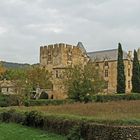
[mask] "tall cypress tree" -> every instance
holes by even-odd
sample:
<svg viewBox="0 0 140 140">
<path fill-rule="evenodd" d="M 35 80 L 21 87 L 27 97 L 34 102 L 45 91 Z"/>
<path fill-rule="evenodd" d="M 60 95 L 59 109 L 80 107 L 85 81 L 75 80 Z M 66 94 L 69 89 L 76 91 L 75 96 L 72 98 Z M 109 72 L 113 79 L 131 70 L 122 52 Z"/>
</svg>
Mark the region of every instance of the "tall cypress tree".
<svg viewBox="0 0 140 140">
<path fill-rule="evenodd" d="M 125 80 L 125 76 L 124 67 L 123 56 L 123 52 L 121 44 L 119 42 L 118 47 L 118 54 L 117 69 L 117 93 L 125 93 L 125 87 L 126 89 Z"/>
<path fill-rule="evenodd" d="M 132 92 L 139 93 L 140 93 L 140 66 L 137 53 L 135 49 L 134 52 L 133 64 L 132 77 Z"/>
</svg>

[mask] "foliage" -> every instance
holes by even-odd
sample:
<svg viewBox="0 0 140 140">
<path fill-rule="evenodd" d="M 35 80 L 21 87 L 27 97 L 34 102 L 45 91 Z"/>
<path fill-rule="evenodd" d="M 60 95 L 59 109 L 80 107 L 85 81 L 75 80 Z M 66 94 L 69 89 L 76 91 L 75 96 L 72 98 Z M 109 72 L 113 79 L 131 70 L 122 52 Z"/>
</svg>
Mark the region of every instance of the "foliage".
<svg viewBox="0 0 140 140">
<path fill-rule="evenodd" d="M 68 137 L 67 135 L 67 140 L 82 140 L 81 135 L 81 130 L 79 126 L 74 126 L 70 131 Z"/>
<path fill-rule="evenodd" d="M 25 120 L 24 124 L 28 126 L 38 127 L 42 128 L 44 124 L 43 125 L 44 121 L 43 123 L 43 117 L 39 112 L 35 111 L 30 111 L 32 112 L 26 112 L 25 115 Z"/>
<path fill-rule="evenodd" d="M 134 50 L 133 66 L 132 75 L 132 92 L 139 93 L 140 93 L 140 66 L 137 54 L 136 50 Z"/>
<path fill-rule="evenodd" d="M 117 93 L 125 93 L 125 76 L 124 67 L 123 56 L 123 52 L 121 44 L 119 42 L 118 47 L 118 54 L 117 69 Z"/>
<path fill-rule="evenodd" d="M 23 104 L 23 100 L 28 100 L 30 97 L 30 93 L 38 88 L 45 89 L 52 88 L 52 84 L 50 80 L 51 76 L 51 75 L 47 70 L 43 69 L 39 68 L 41 67 L 34 66 L 34 67 L 23 68 L 17 69 L 8 69 L 3 73 L 2 78 L 3 79 L 11 80 L 16 86 L 16 88 L 15 86 L 17 92 L 15 93 L 18 95 L 16 95 L 19 99 L 19 105 L 21 105 Z"/>
<path fill-rule="evenodd" d="M 50 80 L 51 76 L 51 75 L 45 68 L 35 67 L 31 67 L 31 68 L 27 70 L 27 80 L 28 84 L 30 84 L 33 89 L 35 89 L 39 87 L 39 88 L 44 89 L 50 89 L 52 88 L 52 84 Z"/>
<path fill-rule="evenodd" d="M 128 100 L 126 101 L 135 100 L 140 100 L 140 95 L 135 93 L 133 94 L 118 94 L 104 95 L 95 95 L 92 97 L 92 101 L 95 102 L 102 102 L 115 101 Z"/>
<path fill-rule="evenodd" d="M 21 97 L 20 99 L 18 95 L 8 95 L 0 94 L 0 107 L 14 106 L 16 106 L 20 104 L 22 101 L 23 103 L 23 99 Z"/>
<path fill-rule="evenodd" d="M 3 75 L 6 71 L 6 69 L 0 62 L 0 80 L 2 80 L 3 76 Z"/>
<path fill-rule="evenodd" d="M 88 97 L 90 100 L 90 96 L 91 96 L 96 93 L 100 92 L 104 89 L 105 83 L 102 76 L 99 74 L 99 70 L 96 70 L 94 66 L 94 63 L 89 63 L 83 67 L 80 66 L 82 65 L 76 65 L 67 69 L 66 70 L 64 74 L 64 78 L 65 88 L 66 88 L 68 92 L 68 96 L 70 99 L 74 99 L 76 101 L 87 101 Z"/>
<path fill-rule="evenodd" d="M 28 102 L 29 104 L 27 105 L 32 106 L 38 106 L 51 105 L 56 105 L 69 104 L 74 103 L 74 101 L 72 100 L 62 100 L 48 99 L 38 99 L 36 100 L 29 100 Z"/>
</svg>

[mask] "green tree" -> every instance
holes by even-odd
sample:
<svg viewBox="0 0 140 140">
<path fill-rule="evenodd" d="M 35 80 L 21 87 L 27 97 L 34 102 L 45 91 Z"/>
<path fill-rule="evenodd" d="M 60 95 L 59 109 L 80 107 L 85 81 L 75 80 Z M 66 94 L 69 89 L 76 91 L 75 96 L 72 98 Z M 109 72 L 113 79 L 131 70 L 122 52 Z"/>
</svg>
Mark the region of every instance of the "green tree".
<svg viewBox="0 0 140 140">
<path fill-rule="evenodd" d="M 80 66 L 82 65 L 76 65 L 72 67 L 70 67 L 66 70 L 64 75 L 65 79 L 65 85 L 68 92 L 68 97 L 75 100 L 76 101 L 86 101 L 90 100 L 90 98 L 93 94 L 97 94 L 98 92 L 102 92 L 104 88 L 105 84 L 105 82 L 103 78 L 99 73 L 99 69 L 97 70 L 96 71 L 94 63 L 89 63 L 83 67 Z"/>
<path fill-rule="evenodd" d="M 139 93 L 140 93 L 140 66 L 137 53 L 135 49 L 134 52 L 133 64 L 132 77 L 132 92 Z"/>
<path fill-rule="evenodd" d="M 121 44 L 119 42 L 118 47 L 118 54 L 117 69 L 117 93 L 125 93 L 125 87 L 126 89 L 125 80 L 125 76 L 124 67 L 123 56 L 123 52 Z"/>
</svg>

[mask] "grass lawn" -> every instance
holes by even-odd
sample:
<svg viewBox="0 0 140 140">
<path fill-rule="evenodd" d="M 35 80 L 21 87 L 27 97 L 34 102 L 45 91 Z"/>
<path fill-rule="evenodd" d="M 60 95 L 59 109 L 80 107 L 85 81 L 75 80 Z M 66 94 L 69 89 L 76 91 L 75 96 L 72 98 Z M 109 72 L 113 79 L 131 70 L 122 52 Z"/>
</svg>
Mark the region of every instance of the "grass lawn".
<svg viewBox="0 0 140 140">
<path fill-rule="evenodd" d="M 10 123 L 0 123 L 0 140 L 65 140 L 67 139 L 62 136 L 54 134 L 48 133 L 45 132 L 37 129 L 31 128 L 24 126 L 16 124 Z"/>
</svg>

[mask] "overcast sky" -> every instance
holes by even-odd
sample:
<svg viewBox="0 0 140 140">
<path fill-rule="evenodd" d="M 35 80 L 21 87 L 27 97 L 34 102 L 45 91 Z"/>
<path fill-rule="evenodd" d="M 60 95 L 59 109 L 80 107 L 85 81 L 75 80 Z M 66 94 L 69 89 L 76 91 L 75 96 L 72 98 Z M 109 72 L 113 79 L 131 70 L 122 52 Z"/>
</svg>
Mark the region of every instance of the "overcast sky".
<svg viewBox="0 0 140 140">
<path fill-rule="evenodd" d="M 39 63 L 39 49 L 41 45 L 64 42 L 75 45 L 80 41 L 82 42 L 85 47 L 87 51 L 95 51 L 99 50 L 117 48 L 117 43 L 121 42 L 124 49 L 129 50 L 140 47 L 140 0 L 0 0 L 0 59 L 6 61 L 18 62 L 27 63 Z"/>
</svg>

